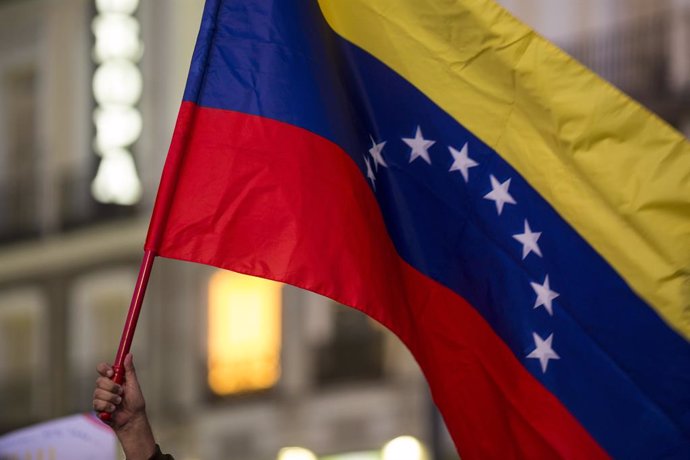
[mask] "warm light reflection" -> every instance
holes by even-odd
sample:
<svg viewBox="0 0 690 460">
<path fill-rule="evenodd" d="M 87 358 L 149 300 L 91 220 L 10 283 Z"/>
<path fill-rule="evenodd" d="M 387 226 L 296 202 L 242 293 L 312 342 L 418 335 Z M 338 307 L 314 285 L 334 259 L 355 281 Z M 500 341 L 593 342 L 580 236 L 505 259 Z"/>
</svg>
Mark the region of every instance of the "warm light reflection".
<svg viewBox="0 0 690 460">
<path fill-rule="evenodd" d="M 103 13 L 112 13 L 133 14 L 139 4 L 139 0 L 96 0 L 96 7 L 98 12 Z"/>
<path fill-rule="evenodd" d="M 141 197 L 142 189 L 141 184 L 137 176 L 134 162 L 131 156 L 127 150 L 114 148 L 105 152 L 96 176 L 91 185 L 92 194 L 98 201 L 126 205 L 132 205 L 137 203 Z"/>
<path fill-rule="evenodd" d="M 319 457 L 319 460 L 381 460 L 381 453 L 378 451 L 364 451 L 360 452 L 352 452 L 323 457 Z"/>
<path fill-rule="evenodd" d="M 317 457 L 312 452 L 307 449 L 299 447 L 285 447 L 278 452 L 277 460 L 317 460 Z"/>
<path fill-rule="evenodd" d="M 138 21 L 134 17 L 123 14 L 104 13 L 95 18 L 92 24 L 92 29 L 96 38 L 94 50 L 94 56 L 97 62 L 104 62 L 115 59 L 120 59 L 132 61 L 138 61 L 141 56 L 143 46 L 139 39 L 139 32 L 140 26 Z"/>
<path fill-rule="evenodd" d="M 94 110 L 94 122 L 97 130 L 94 142 L 96 153 L 102 157 L 96 176 L 91 185 L 92 194 L 97 201 L 122 205 L 135 205 L 142 197 L 141 183 L 129 148 L 140 138 L 142 131 L 142 116 L 137 106 L 142 94 L 143 80 L 137 62 L 141 57 L 143 46 L 139 37 L 140 25 L 134 14 L 139 2 L 135 0 L 96 0 L 97 15 L 91 23 L 95 38 L 94 60 L 99 64 L 94 73 L 92 81 L 93 94 L 98 105 Z"/>
<path fill-rule="evenodd" d="M 125 60 L 109 60 L 98 67 L 94 74 L 93 81 L 93 91 L 96 101 L 101 105 L 134 106 L 140 98 L 142 91 L 143 83 L 141 73 L 135 63 Z"/>
<path fill-rule="evenodd" d="M 224 271 L 220 271 L 212 276 L 209 287 L 208 334 L 208 381 L 213 393 L 224 395 L 270 388 L 277 382 L 280 374 L 281 312 L 281 285 L 275 282 Z"/>
<path fill-rule="evenodd" d="M 382 455 L 383 460 L 426 460 L 426 452 L 421 442 L 414 437 L 410 436 L 400 436 L 388 442 L 383 448 Z"/>
<path fill-rule="evenodd" d="M 107 107 L 103 108 L 97 108 L 94 112 L 94 122 L 97 134 L 95 144 L 97 153 L 101 154 L 115 148 L 125 148 L 130 145 L 139 138 L 142 132 L 142 120 L 141 113 L 133 107 Z"/>
</svg>

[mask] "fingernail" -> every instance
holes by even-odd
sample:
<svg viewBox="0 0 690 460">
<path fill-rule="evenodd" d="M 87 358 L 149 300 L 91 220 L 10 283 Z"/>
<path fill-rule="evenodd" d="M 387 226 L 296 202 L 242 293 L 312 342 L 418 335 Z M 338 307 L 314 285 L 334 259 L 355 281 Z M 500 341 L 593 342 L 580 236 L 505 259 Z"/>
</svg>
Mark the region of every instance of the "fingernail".
<svg viewBox="0 0 690 460">
<path fill-rule="evenodd" d="M 113 371 L 112 370 L 108 370 L 106 373 L 107 376 L 110 377 L 113 375 Z"/>
<path fill-rule="evenodd" d="M 120 403 L 122 400 L 123 399 L 119 396 L 118 395 L 115 399 L 116 404 L 120 404 Z"/>
<path fill-rule="evenodd" d="M 118 387 L 118 394 L 122 395 L 124 391 L 122 387 Z"/>
</svg>

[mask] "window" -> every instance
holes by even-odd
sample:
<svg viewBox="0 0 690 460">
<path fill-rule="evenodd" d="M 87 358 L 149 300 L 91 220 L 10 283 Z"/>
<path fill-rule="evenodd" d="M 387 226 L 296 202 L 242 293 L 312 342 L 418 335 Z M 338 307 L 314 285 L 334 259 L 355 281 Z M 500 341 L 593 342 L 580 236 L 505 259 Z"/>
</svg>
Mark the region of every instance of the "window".
<svg viewBox="0 0 690 460">
<path fill-rule="evenodd" d="M 316 380 L 319 385 L 328 385 L 365 380 L 375 380 L 383 377 L 384 363 L 384 335 L 382 327 L 362 313 L 354 309 L 330 302 L 331 314 L 331 333 L 316 349 Z"/>
<path fill-rule="evenodd" d="M 37 199 L 38 187 L 37 176 L 36 119 L 36 70 L 29 65 L 12 67 L 3 72 L 0 82 L 3 111 L 5 154 L 0 160 L 0 239 L 11 239 L 36 234 L 38 230 L 38 216 Z"/>
<path fill-rule="evenodd" d="M 208 384 L 213 393 L 222 396 L 267 389 L 275 385 L 280 375 L 281 327 L 281 295 L 282 287 L 279 283 L 226 271 L 218 271 L 211 278 L 209 284 L 208 327 Z"/>
<path fill-rule="evenodd" d="M 90 402 L 90 396 L 93 390 L 96 363 L 104 361 L 112 363 L 117 349 L 136 280 L 136 271 L 132 268 L 112 268 L 84 276 L 75 283 L 71 295 L 68 323 L 69 351 L 69 358 L 72 381 L 72 399 L 75 409 L 83 411 L 85 402 Z M 141 352 L 146 334 L 140 333 L 133 342 L 133 351 L 139 361 L 144 361 L 145 355 Z M 145 313 L 141 314 L 137 328 L 138 332 L 145 328 Z"/>
<path fill-rule="evenodd" d="M 37 419 L 41 416 L 40 390 L 37 386 L 40 379 L 45 376 L 45 357 L 47 353 L 45 323 L 43 317 L 45 310 L 44 300 L 38 291 L 30 289 L 0 293 L 0 409 L 0 431 L 25 424 Z"/>
</svg>

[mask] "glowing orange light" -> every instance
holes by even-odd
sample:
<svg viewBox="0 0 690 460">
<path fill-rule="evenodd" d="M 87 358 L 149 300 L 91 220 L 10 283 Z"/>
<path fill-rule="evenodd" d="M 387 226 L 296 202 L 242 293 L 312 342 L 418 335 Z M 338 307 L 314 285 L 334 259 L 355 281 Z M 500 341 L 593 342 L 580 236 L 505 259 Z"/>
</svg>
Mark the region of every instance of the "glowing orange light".
<svg viewBox="0 0 690 460">
<path fill-rule="evenodd" d="M 280 375 L 281 313 L 281 285 L 275 282 L 225 271 L 220 271 L 212 276 L 209 287 L 208 334 L 208 380 L 210 388 L 217 394 L 224 395 L 270 388 L 276 383 Z"/>
</svg>

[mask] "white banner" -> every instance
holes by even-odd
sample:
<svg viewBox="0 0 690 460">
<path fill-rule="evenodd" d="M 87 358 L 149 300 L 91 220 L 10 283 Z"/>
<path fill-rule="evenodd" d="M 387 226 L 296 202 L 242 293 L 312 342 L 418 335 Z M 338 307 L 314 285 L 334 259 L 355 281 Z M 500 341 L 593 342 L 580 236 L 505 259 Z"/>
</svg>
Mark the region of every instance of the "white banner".
<svg viewBox="0 0 690 460">
<path fill-rule="evenodd" d="M 21 429 L 0 437 L 0 460 L 117 460 L 117 443 L 115 435 L 109 427 L 100 422 L 94 414 L 80 414 L 46 422 Z"/>
</svg>

